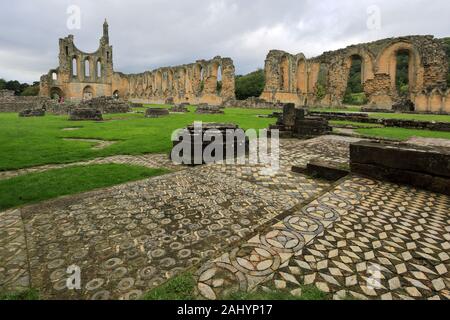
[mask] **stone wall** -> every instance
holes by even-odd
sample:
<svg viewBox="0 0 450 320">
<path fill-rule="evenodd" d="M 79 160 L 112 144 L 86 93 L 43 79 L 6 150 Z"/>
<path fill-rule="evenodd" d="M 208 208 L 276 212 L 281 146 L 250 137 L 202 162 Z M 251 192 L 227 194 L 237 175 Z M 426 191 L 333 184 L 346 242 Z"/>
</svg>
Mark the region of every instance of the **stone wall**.
<svg viewBox="0 0 450 320">
<path fill-rule="evenodd" d="M 351 172 L 368 176 L 377 179 L 391 181 L 397 183 L 406 184 L 432 191 L 445 194 L 450 196 L 450 152 L 448 148 L 436 147 L 427 147 L 408 144 L 386 143 L 380 143 L 365 141 L 355 143 L 350 145 L 350 156 Z M 407 161 L 399 161 L 399 159 L 407 159 Z"/>
<path fill-rule="evenodd" d="M 0 90 L 0 112 L 10 112 L 19 113 L 29 109 L 33 110 L 45 108 L 51 100 L 44 97 L 35 97 L 33 96 L 29 97 L 15 96 L 14 91 L 4 90 Z"/>
<path fill-rule="evenodd" d="M 230 108 L 234 108 L 238 107 L 240 108 L 255 109 L 281 109 L 283 108 L 283 104 L 273 103 L 274 102 L 269 102 L 263 99 L 252 97 L 249 98 L 245 100 L 238 100 L 234 99 L 228 100 L 222 104 L 223 107 Z"/>
<path fill-rule="evenodd" d="M 113 64 L 113 50 L 109 43 L 109 28 L 106 20 L 103 26 L 103 35 L 99 42 L 99 47 L 94 53 L 86 53 L 77 48 L 74 42 L 74 36 L 70 35 L 67 37 L 59 40 L 59 67 L 51 70 L 45 75 L 42 76 L 40 82 L 40 95 L 44 97 L 49 97 L 57 99 L 63 97 L 67 100 L 75 101 L 88 100 L 94 97 L 107 96 L 112 96 Z"/>
<path fill-rule="evenodd" d="M 166 67 L 137 74 L 127 75 L 113 70 L 113 50 L 109 43 L 109 28 L 106 20 L 103 29 L 103 33 L 98 50 L 92 53 L 87 53 L 80 50 L 75 46 L 73 34 L 59 41 L 59 67 L 51 70 L 41 78 L 40 96 L 58 98 L 64 97 L 66 101 L 81 101 L 103 96 L 113 96 L 137 102 L 148 103 L 182 103 L 186 102 L 191 104 L 206 103 L 213 105 L 219 105 L 228 100 L 235 98 L 235 68 L 231 59 L 227 58 L 216 57 L 210 60 L 199 60 L 194 63 L 173 67 Z M 221 80 L 221 87 L 217 82 Z"/>
<path fill-rule="evenodd" d="M 211 60 L 200 60 L 194 63 L 190 64 L 172 67 L 166 67 L 138 74 L 130 75 L 118 74 L 113 82 L 113 92 L 117 92 L 125 98 L 134 102 L 149 103 L 188 103 L 192 104 L 207 103 L 211 105 L 220 105 L 228 100 L 235 98 L 235 68 L 231 59 L 227 58 L 216 57 Z M 217 84 L 221 80 L 221 87 Z"/>
<path fill-rule="evenodd" d="M 372 108 L 391 109 L 393 104 L 400 99 L 396 86 L 397 54 L 405 52 L 409 53 L 409 80 L 410 86 L 409 99 L 415 103 L 417 111 L 450 111 L 450 103 L 446 82 L 448 71 L 448 61 L 442 41 L 430 36 L 408 36 L 408 37 L 385 39 L 370 43 L 355 45 L 337 51 L 327 52 L 316 58 L 308 59 L 302 54 L 293 55 L 283 51 L 275 50 L 270 51 L 265 62 L 266 85 L 261 98 L 271 102 L 294 103 L 299 106 L 317 106 L 334 107 L 341 106 L 344 99 L 353 58 L 359 58 L 362 62 L 361 76 L 364 91 Z"/>
</svg>

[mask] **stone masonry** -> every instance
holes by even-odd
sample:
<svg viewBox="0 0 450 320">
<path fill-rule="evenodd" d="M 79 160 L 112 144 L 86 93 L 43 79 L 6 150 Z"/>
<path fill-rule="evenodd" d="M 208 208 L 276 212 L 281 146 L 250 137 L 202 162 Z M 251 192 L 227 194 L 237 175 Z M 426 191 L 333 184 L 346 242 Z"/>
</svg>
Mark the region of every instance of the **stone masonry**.
<svg viewBox="0 0 450 320">
<path fill-rule="evenodd" d="M 59 40 L 59 67 L 51 70 L 41 78 L 40 96 L 58 99 L 63 97 L 67 100 L 89 100 L 95 97 L 106 96 L 111 96 L 141 103 L 188 103 L 192 104 L 203 103 L 218 105 L 235 98 L 235 69 L 232 59 L 218 56 L 210 60 L 199 60 L 194 63 L 171 67 L 166 67 L 137 74 L 127 75 L 113 70 L 113 49 L 109 42 L 109 27 L 106 20 L 103 27 L 103 33 L 98 50 L 92 53 L 87 53 L 80 50 L 74 45 L 74 35 Z"/>
<path fill-rule="evenodd" d="M 427 112 L 450 112 L 450 91 L 447 87 L 448 61 L 442 41 L 431 36 L 408 36 L 408 37 L 385 39 L 370 43 L 355 45 L 339 50 L 325 53 L 318 57 L 308 59 L 302 54 L 293 55 L 283 51 L 275 50 L 270 51 L 265 62 L 266 86 L 261 98 L 271 102 L 294 103 L 301 106 L 320 105 L 330 107 L 341 106 L 347 87 L 348 79 L 353 58 L 359 58 L 362 62 L 361 75 L 364 91 L 372 108 L 390 109 L 400 98 L 396 88 L 396 75 L 397 57 L 399 53 L 409 53 L 409 99 L 414 102 L 416 111 Z"/>
</svg>

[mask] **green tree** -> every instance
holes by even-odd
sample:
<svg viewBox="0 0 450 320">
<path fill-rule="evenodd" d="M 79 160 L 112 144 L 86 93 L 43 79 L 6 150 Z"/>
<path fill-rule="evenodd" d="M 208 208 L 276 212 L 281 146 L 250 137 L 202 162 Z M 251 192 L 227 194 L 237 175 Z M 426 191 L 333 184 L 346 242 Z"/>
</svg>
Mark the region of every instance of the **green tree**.
<svg viewBox="0 0 450 320">
<path fill-rule="evenodd" d="M 250 97 L 259 97 L 262 93 L 264 89 L 265 85 L 265 77 L 264 70 L 260 69 L 256 71 L 243 76 L 239 74 L 236 78 L 236 88 L 235 90 L 237 99 L 244 100 Z"/>
<path fill-rule="evenodd" d="M 33 86 L 29 86 L 26 88 L 21 92 L 21 96 L 38 96 L 39 94 L 40 89 L 39 84 L 34 84 Z"/>
<path fill-rule="evenodd" d="M 0 79 L 0 90 L 1 90 L 5 89 L 6 85 L 6 81 L 4 79 Z"/>
</svg>

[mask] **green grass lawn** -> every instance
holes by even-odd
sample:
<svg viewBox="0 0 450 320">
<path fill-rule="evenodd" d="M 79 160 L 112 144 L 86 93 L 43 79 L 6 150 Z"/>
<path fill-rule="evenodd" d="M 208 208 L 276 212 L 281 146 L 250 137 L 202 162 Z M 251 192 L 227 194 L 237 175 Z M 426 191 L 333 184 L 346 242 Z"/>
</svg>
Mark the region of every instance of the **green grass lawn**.
<svg viewBox="0 0 450 320">
<path fill-rule="evenodd" d="M 399 140 L 403 140 L 401 141 L 407 140 L 413 137 L 436 138 L 446 139 L 450 139 L 450 132 L 443 132 L 424 130 L 407 129 L 399 128 L 374 128 L 370 129 L 356 129 L 355 131 L 366 136 L 385 138 Z"/>
<path fill-rule="evenodd" d="M 445 115 L 423 114 L 415 114 L 393 113 L 371 113 L 370 112 L 369 117 L 376 118 L 381 119 L 379 118 L 386 119 L 399 119 L 408 120 L 429 121 L 446 122 L 450 122 L 450 115 Z"/>
<path fill-rule="evenodd" d="M 339 113 L 354 112 L 359 112 L 361 111 L 361 107 L 359 106 L 346 106 L 348 107 L 340 108 L 312 108 L 309 110 L 316 112 L 335 112 Z"/>
<path fill-rule="evenodd" d="M 0 181 L 0 211 L 10 208 L 38 202 L 65 195 L 75 194 L 128 182 L 168 173 L 166 169 L 153 169 L 137 166 L 113 164 L 102 164 L 98 165 L 78 166 L 60 169 L 56 169 L 40 173 L 33 173 Z"/>
<path fill-rule="evenodd" d="M 369 113 L 369 117 L 373 118 L 382 119 L 399 119 L 408 120 L 429 121 L 446 122 L 450 122 L 450 115 L 445 115 L 423 114 L 417 114 L 395 113 Z M 347 112 L 360 112 L 362 107 L 351 106 L 347 108 L 312 108 L 311 111 L 320 112 L 346 113 Z"/>
<path fill-rule="evenodd" d="M 333 126 L 351 126 L 357 128 L 363 127 L 364 128 L 383 128 L 383 125 L 378 124 L 364 123 L 348 121 L 330 121 L 330 124 Z"/>
<path fill-rule="evenodd" d="M 67 116 L 55 116 L 49 115 L 42 118 L 19 118 L 17 114 L 5 113 L 0 114 L 0 170 L 10 170 L 47 164 L 68 163 L 83 160 L 120 154 L 126 154 L 135 155 L 149 153 L 169 153 L 172 145 L 170 139 L 172 132 L 177 129 L 183 128 L 197 120 L 207 122 L 229 122 L 238 124 L 242 129 L 259 129 L 266 128 L 271 124 L 275 123 L 276 119 L 260 118 L 256 115 L 265 114 L 270 114 L 275 110 L 255 110 L 230 108 L 225 110 L 225 115 L 197 115 L 192 112 L 185 114 L 172 114 L 167 117 L 154 119 L 145 118 L 143 114 L 126 114 L 104 115 L 105 122 L 69 122 Z M 62 138 L 79 138 L 109 140 L 118 142 L 102 150 L 91 150 L 92 143 L 76 141 L 66 141 Z M 62 129 L 68 127 L 82 127 L 77 131 L 63 131 Z"/>
<path fill-rule="evenodd" d="M 38 291 L 33 289 L 28 289 L 30 290 L 26 290 L 18 292 L 8 293 L 0 292 L 0 301 L 9 301 L 7 300 L 16 301 L 29 301 L 40 300 L 39 293 Z"/>
</svg>

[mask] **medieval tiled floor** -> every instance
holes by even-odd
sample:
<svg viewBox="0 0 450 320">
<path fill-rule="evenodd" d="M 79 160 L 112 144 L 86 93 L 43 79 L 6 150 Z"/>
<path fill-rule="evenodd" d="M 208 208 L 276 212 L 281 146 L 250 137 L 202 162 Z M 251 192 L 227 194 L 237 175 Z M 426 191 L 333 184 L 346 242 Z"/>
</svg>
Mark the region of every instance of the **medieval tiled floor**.
<svg viewBox="0 0 450 320">
<path fill-rule="evenodd" d="M 417 190 L 407 187 L 351 176 L 330 191 L 254 237 L 244 244 L 203 265 L 197 273 L 199 295 L 209 299 L 215 299 L 237 289 L 249 291 L 259 288 L 285 290 L 297 295 L 302 285 L 314 285 L 322 291 L 332 294 L 334 299 L 450 299 L 450 197 Z"/>
<path fill-rule="evenodd" d="M 280 171 L 270 177 L 261 174 L 262 166 L 236 166 L 214 165 L 178 170 L 162 155 L 150 155 L 138 157 L 120 156 L 81 163 L 107 163 L 111 161 L 170 168 L 177 172 L 164 176 L 79 195 L 66 197 L 24 208 L 0 213 L 0 288 L 5 289 L 29 287 L 40 289 L 43 298 L 92 299 L 133 299 L 176 274 L 193 266 L 198 266 L 198 293 L 206 298 L 215 298 L 235 288 L 251 290 L 257 286 L 272 287 L 297 292 L 300 284 L 312 283 L 338 297 L 352 295 L 358 298 L 447 298 L 449 285 L 450 201 L 448 197 L 351 176 L 336 185 L 289 172 L 292 165 L 303 165 L 318 158 L 344 164 L 348 163 L 348 145 L 352 138 L 328 136 L 307 141 L 287 140 L 282 142 Z M 78 265 L 82 272 L 82 289 L 78 291 L 66 290 L 67 267 Z M 365 280 L 376 265 L 382 276 L 376 289 L 369 289 Z M 49 170 L 47 166 L 38 168 L 34 172 Z M 27 172 L 9 172 L 12 177 Z"/>
</svg>

